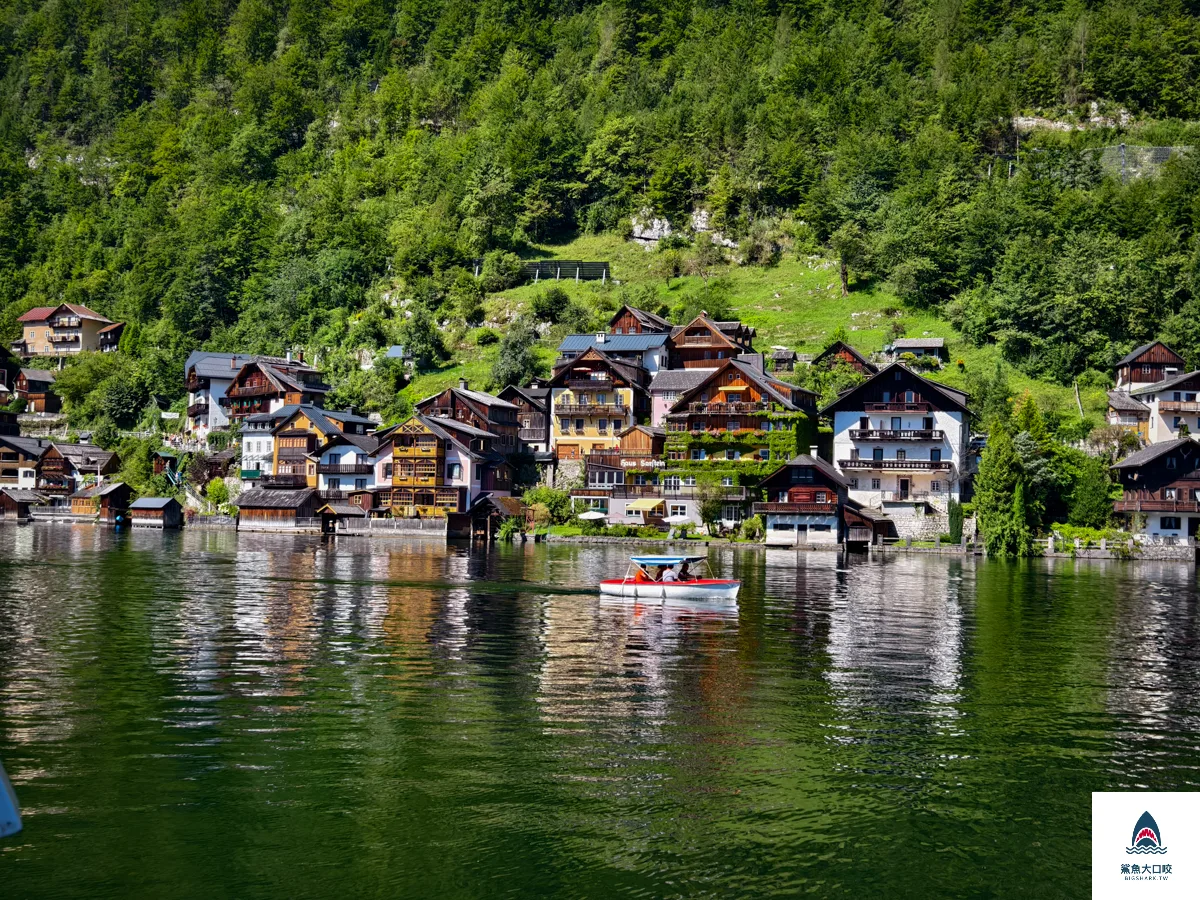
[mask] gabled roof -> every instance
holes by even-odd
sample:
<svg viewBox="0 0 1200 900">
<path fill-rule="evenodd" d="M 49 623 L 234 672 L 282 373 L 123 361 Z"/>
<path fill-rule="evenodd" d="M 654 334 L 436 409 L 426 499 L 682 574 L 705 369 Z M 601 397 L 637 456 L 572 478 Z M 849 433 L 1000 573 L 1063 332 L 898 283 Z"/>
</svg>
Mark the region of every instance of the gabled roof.
<svg viewBox="0 0 1200 900">
<path fill-rule="evenodd" d="M 1140 467 L 1172 451 L 1185 449 L 1189 454 L 1191 450 L 1200 450 L 1200 444 L 1189 436 L 1152 444 L 1132 454 L 1114 465 L 1113 469 L 1128 469 Z"/>
<path fill-rule="evenodd" d="M 695 386 L 679 397 L 671 408 L 672 412 L 691 401 L 693 396 L 711 380 L 718 377 L 731 367 L 737 371 L 748 381 L 773 400 L 791 411 L 800 411 L 800 407 L 791 400 L 791 392 L 796 391 L 814 396 L 815 392 L 783 382 L 745 363 L 735 359 L 727 359 L 719 368 L 712 370 L 705 370 L 707 376 Z"/>
<path fill-rule="evenodd" d="M 833 465 L 826 461 L 808 454 L 799 454 L 791 459 L 782 467 L 763 480 L 763 484 L 770 482 L 781 472 L 793 467 L 814 467 L 836 483 L 846 487 L 850 486 L 848 481 Z"/>
<path fill-rule="evenodd" d="M 737 348 L 720 324 L 741 324 L 739 323 L 717 323 L 704 314 L 700 314 L 687 324 L 673 328 L 671 333 L 672 339 L 694 327 L 703 326 L 708 328 L 710 332 L 717 336 L 731 348 Z"/>
<path fill-rule="evenodd" d="M 6 445 L 14 449 L 21 451 L 24 455 L 39 458 L 51 447 L 51 442 L 47 440 L 16 436 L 0 435 L 0 445 Z"/>
<path fill-rule="evenodd" d="M 7 487 L 0 487 L 0 492 L 6 495 L 15 502 L 22 503 L 40 504 L 46 502 L 47 497 L 39 492 L 32 490 L 5 486 Z"/>
<path fill-rule="evenodd" d="M 940 337 L 923 337 L 921 338 L 899 338 L 894 340 L 891 345 L 895 350 L 914 349 L 937 349 L 944 348 L 945 344 L 945 339 Z"/>
<path fill-rule="evenodd" d="M 1150 412 L 1149 407 L 1132 397 L 1124 391 L 1114 391 L 1107 392 L 1109 406 L 1116 411 L 1136 413 L 1140 416 L 1148 417 Z"/>
<path fill-rule="evenodd" d="M 263 488 L 259 487 L 244 491 L 235 499 L 234 504 L 240 508 L 251 508 L 298 509 L 317 492 L 312 488 L 294 489 L 285 489 Z"/>
<path fill-rule="evenodd" d="M 474 428 L 455 423 L 461 427 L 455 430 L 445 427 L 455 421 L 445 418 L 430 417 L 418 414 L 414 417 L 433 434 L 442 440 L 452 443 L 459 452 L 476 460 L 487 458 L 486 454 L 471 449 L 469 444 L 471 432 L 475 432 L 475 436 L 483 435 L 489 437 L 493 436 Z"/>
<path fill-rule="evenodd" d="M 494 407 L 515 410 L 519 409 L 515 405 L 494 395 L 479 391 L 472 390 L 460 387 L 451 387 L 423 399 L 416 403 L 418 407 L 429 404 L 447 390 L 464 398 L 486 407 Z"/>
<path fill-rule="evenodd" d="M 25 377 L 27 381 L 50 383 L 54 383 L 56 379 L 54 371 L 28 368 L 22 368 L 20 371 L 21 375 Z"/>
<path fill-rule="evenodd" d="M 116 492 L 119 489 L 127 486 L 122 482 L 116 481 L 112 481 L 101 485 L 95 485 L 78 491 L 71 496 L 75 498 L 90 499 L 102 497 Z"/>
<path fill-rule="evenodd" d="M 223 378 L 231 380 L 244 365 L 254 359 L 254 355 L 248 354 L 224 353 L 204 351 L 192 351 L 186 360 L 184 369 L 185 375 L 195 367 L 197 378 Z M 234 367 L 230 366 L 230 360 L 234 360 Z"/>
<path fill-rule="evenodd" d="M 309 404 L 283 406 L 278 412 L 291 409 L 289 413 L 281 419 L 272 431 L 273 435 L 287 430 L 287 425 L 298 414 L 302 412 L 322 435 L 328 436 L 345 434 L 335 422 L 372 425 L 370 420 L 348 411 L 328 410 Z M 247 417 L 256 421 L 272 421 L 273 414 L 258 414 L 268 418 Z M 355 435 L 345 435 L 350 438 Z"/>
<path fill-rule="evenodd" d="M 179 504 L 174 498 L 150 497 L 145 497 L 134 501 L 130 504 L 129 509 L 134 510 L 142 509 L 149 510 L 161 510 L 167 508 L 171 503 Z"/>
<path fill-rule="evenodd" d="M 724 333 L 736 333 L 743 332 L 752 338 L 756 335 L 756 329 L 741 322 L 742 321 L 719 321 L 715 322 L 716 326 Z"/>
<path fill-rule="evenodd" d="M 666 429 L 659 426 L 653 426 L 641 424 L 635 424 L 624 429 L 616 435 L 619 438 L 633 431 L 640 431 L 652 437 L 666 437 Z"/>
<path fill-rule="evenodd" d="M 661 333 L 606 335 L 603 342 L 597 342 L 597 334 L 576 334 L 565 337 L 558 347 L 558 352 L 581 352 L 593 346 L 600 348 L 607 352 L 642 352 L 659 348 L 665 345 L 670 335 Z"/>
<path fill-rule="evenodd" d="M 638 390 L 645 391 L 638 378 L 638 373 L 645 371 L 643 367 L 614 359 L 595 347 L 586 350 L 578 356 L 561 364 L 556 367 L 551 382 L 551 386 L 563 378 L 563 373 L 567 372 L 573 367 L 590 361 L 603 362 Z"/>
<path fill-rule="evenodd" d="M 840 351 L 845 351 L 855 358 L 861 365 L 872 373 L 878 372 L 878 368 L 856 349 L 844 341 L 838 340 L 832 343 L 812 360 L 812 365 L 816 365 L 828 357 L 836 354 Z"/>
<path fill-rule="evenodd" d="M 469 512 L 473 514 L 478 512 L 487 507 L 500 514 L 508 517 L 525 515 L 525 506 L 519 498 L 500 495 L 490 492 L 480 494 L 471 505 Z"/>
<path fill-rule="evenodd" d="M 379 449 L 380 441 L 376 435 L 349 434 L 338 430 L 335 434 L 330 435 L 322 446 L 317 452 L 318 455 L 335 446 L 343 443 L 352 445 L 369 455 L 373 454 Z"/>
<path fill-rule="evenodd" d="M 820 410 L 822 416 L 841 410 L 858 409 L 852 401 L 863 391 L 877 381 L 898 368 L 916 380 L 921 385 L 923 390 L 927 389 L 935 395 L 940 395 L 952 406 L 963 412 L 969 412 L 967 405 L 970 396 L 965 392 L 938 383 L 925 378 L 898 361 L 886 366 L 857 386 L 840 394 L 836 399 Z"/>
<path fill-rule="evenodd" d="M 669 333 L 672 327 L 671 323 L 663 317 L 625 304 L 609 320 L 610 330 L 619 317 L 627 310 L 642 326 L 659 330 L 665 333 Z"/>
<path fill-rule="evenodd" d="M 550 389 L 545 387 L 522 387 L 514 385 L 509 385 L 502 389 L 500 393 L 502 397 L 506 393 L 511 392 L 521 395 L 526 401 L 537 407 L 541 407 L 544 411 L 547 406 L 550 393 Z"/>
<path fill-rule="evenodd" d="M 112 459 L 115 453 L 104 450 L 97 445 L 81 443 L 77 444 L 53 442 L 51 446 L 61 455 L 72 462 L 76 467 L 83 466 L 92 467 L 99 466 L 103 467 Z"/>
<path fill-rule="evenodd" d="M 366 511 L 362 508 L 354 504 L 338 502 L 330 502 L 321 507 L 317 510 L 318 514 L 328 512 L 336 515 L 358 517 L 366 517 Z"/>
<path fill-rule="evenodd" d="M 98 330 L 97 334 L 103 334 L 124 328 L 125 323 L 117 322 L 105 326 Z"/>
<path fill-rule="evenodd" d="M 1161 341 L 1155 340 L 1135 348 L 1119 360 L 1117 361 L 1116 366 L 1118 367 L 1132 363 L 1139 357 L 1156 345 L 1160 345 L 1169 352 L 1178 358 L 1182 362 L 1182 357 L 1175 351 L 1166 345 Z"/>
<path fill-rule="evenodd" d="M 1145 385 L 1140 385 L 1130 391 L 1131 395 L 1139 396 L 1146 394 L 1169 389 L 1194 377 L 1200 376 L 1200 370 L 1198 370 L 1172 376 L 1172 377 L 1156 383 Z"/>
<path fill-rule="evenodd" d="M 650 392 L 661 391 L 687 391 L 697 386 L 708 378 L 714 370 L 708 369 L 694 368 L 690 369 L 676 369 L 659 371 L 652 380 L 649 387 Z"/>
<path fill-rule="evenodd" d="M 78 304 L 62 303 L 57 306 L 49 307 L 37 307 L 18 317 L 17 321 L 22 322 L 45 321 L 60 310 L 64 309 L 78 317 L 108 323 L 112 321 L 107 318 L 85 306 Z"/>
</svg>

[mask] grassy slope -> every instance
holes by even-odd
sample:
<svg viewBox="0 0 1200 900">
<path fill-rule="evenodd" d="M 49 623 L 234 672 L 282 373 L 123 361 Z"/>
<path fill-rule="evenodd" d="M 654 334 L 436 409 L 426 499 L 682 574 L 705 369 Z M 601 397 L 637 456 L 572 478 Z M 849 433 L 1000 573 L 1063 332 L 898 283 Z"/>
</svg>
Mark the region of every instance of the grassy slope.
<svg viewBox="0 0 1200 900">
<path fill-rule="evenodd" d="M 936 378 L 954 386 L 965 387 L 965 376 L 953 363 L 963 359 L 966 371 L 992 371 L 999 355 L 994 347 L 975 348 L 968 345 L 949 323 L 930 313 L 908 310 L 884 287 L 872 284 L 841 297 L 835 264 L 818 258 L 798 259 L 793 254 L 772 268 L 732 267 L 726 273 L 732 288 L 732 305 L 739 318 L 758 329 L 757 349 L 766 351 L 773 345 L 784 345 L 800 352 L 817 353 L 837 327 L 846 327 L 852 344 L 865 353 L 879 350 L 885 342 L 885 328 L 899 318 L 910 338 L 927 335 L 946 337 L 952 364 Z M 585 236 L 566 244 L 539 247 L 537 257 L 609 261 L 614 278 L 623 285 L 651 285 L 671 305 L 701 285 L 699 277 L 674 278 L 669 288 L 649 273 L 650 254 L 637 245 L 613 235 Z M 497 351 L 496 345 L 478 349 L 465 339 L 456 343 L 454 364 L 438 372 L 421 375 L 408 390 L 414 398 L 427 396 L 465 376 L 475 385 L 485 385 Z M 1029 389 L 1043 408 L 1077 416 L 1072 387 L 1037 381 L 1011 370 L 1007 374 L 1015 395 Z M 489 324 L 500 329 L 526 305 L 539 286 L 526 285 L 488 297 L 486 304 Z M 617 293 L 617 285 L 564 280 L 559 284 L 573 297 L 590 306 Z M 1103 390 L 1082 391 L 1083 406 L 1090 415 L 1102 418 L 1106 402 Z M 543 353 L 548 364 L 553 358 L 556 335 L 550 335 Z"/>
</svg>

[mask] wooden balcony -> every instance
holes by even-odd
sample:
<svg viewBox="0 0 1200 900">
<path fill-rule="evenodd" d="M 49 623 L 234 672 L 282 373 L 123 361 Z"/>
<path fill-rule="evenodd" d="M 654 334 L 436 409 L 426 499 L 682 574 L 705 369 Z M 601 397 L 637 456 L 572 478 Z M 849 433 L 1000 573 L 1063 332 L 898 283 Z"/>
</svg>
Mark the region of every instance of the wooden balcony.
<svg viewBox="0 0 1200 900">
<path fill-rule="evenodd" d="M 761 414 L 769 412 L 770 407 L 768 403 L 762 402 L 698 402 L 689 404 L 688 412 L 693 414 L 716 415 L 728 415 Z"/>
<path fill-rule="evenodd" d="M 1127 500 L 1123 499 L 1114 502 L 1114 511 L 1120 513 L 1166 512 L 1171 513 L 1187 513 L 1200 514 L 1200 501 L 1192 500 L 1173 500 L 1157 499 Z"/>
<path fill-rule="evenodd" d="M 196 393 L 208 387 L 208 379 L 204 379 L 196 377 L 193 377 L 185 381 L 185 389 L 192 393 Z"/>
<path fill-rule="evenodd" d="M 330 464 L 322 463 L 317 465 L 317 473 L 321 475 L 369 475 L 375 470 L 372 465 L 363 463 L 347 464 Z"/>
<path fill-rule="evenodd" d="M 918 459 L 907 459 L 903 460 L 891 459 L 878 460 L 872 459 L 846 459 L 837 461 L 837 466 L 844 469 L 864 469 L 910 471 L 948 471 L 952 469 L 952 463 L 948 461 L 937 461 Z"/>
<path fill-rule="evenodd" d="M 607 379 L 568 379 L 566 383 L 568 388 L 573 391 L 578 390 L 605 391 L 610 391 L 615 390 L 613 380 Z"/>
<path fill-rule="evenodd" d="M 198 402 L 188 406 L 186 413 L 188 418 L 195 418 L 208 415 L 210 405 L 206 402 Z"/>
<path fill-rule="evenodd" d="M 230 387 L 227 392 L 227 396 L 232 398 L 259 397 L 279 394 L 280 390 L 272 384 L 263 384 L 259 385 L 250 385 Z"/>
<path fill-rule="evenodd" d="M 429 487 L 440 487 L 444 485 L 444 480 L 443 476 L 439 474 L 429 475 L 423 475 L 393 474 L 392 486 L 400 488 Z"/>
<path fill-rule="evenodd" d="M 398 459 L 430 458 L 443 457 L 445 453 L 444 448 L 439 444 L 430 446 L 426 446 L 395 444 L 393 448 L 393 458 Z"/>
<path fill-rule="evenodd" d="M 547 440 L 547 430 L 545 426 L 534 428 L 524 428 L 518 430 L 518 439 L 525 442 L 542 442 Z"/>
<path fill-rule="evenodd" d="M 261 475 L 261 485 L 274 485 L 284 487 L 293 487 L 300 488 L 307 487 L 307 478 L 304 474 L 288 473 L 270 475 Z"/>
<path fill-rule="evenodd" d="M 608 404 L 588 403 L 586 404 L 556 404 L 553 411 L 557 415 L 580 415 L 589 416 L 594 415 L 617 416 L 625 417 L 629 411 L 629 407 L 622 404 Z"/>
<path fill-rule="evenodd" d="M 608 497 L 622 499 L 663 498 L 663 489 L 661 485 L 642 485 L 614 484 L 612 485 L 590 485 L 585 488 L 578 488 L 571 491 L 572 496 L 583 497 Z"/>
<path fill-rule="evenodd" d="M 81 333 L 68 334 L 64 333 L 52 333 L 49 339 L 52 343 L 59 344 L 73 343 L 81 341 Z"/>
<path fill-rule="evenodd" d="M 915 429 L 911 430 L 879 429 L 850 429 L 850 436 L 852 440 L 889 441 L 942 441 L 945 435 L 943 431 L 937 430 Z"/>
<path fill-rule="evenodd" d="M 710 332 L 703 335 L 694 335 L 690 336 L 681 334 L 672 339 L 672 343 L 677 347 L 718 347 L 725 348 L 725 343 L 718 341 Z"/>
<path fill-rule="evenodd" d="M 930 409 L 930 404 L 926 402 L 914 402 L 910 403 L 902 402 L 877 402 L 873 403 L 867 402 L 863 407 L 866 412 L 928 412 Z"/>
<path fill-rule="evenodd" d="M 1158 405 L 1160 412 L 1200 412 L 1200 402 L 1192 401 L 1159 401 Z"/>
<path fill-rule="evenodd" d="M 835 502 L 821 503 L 813 502 L 799 503 L 777 502 L 755 502 L 752 507 L 753 514 L 800 514 L 837 515 L 839 505 Z"/>
</svg>

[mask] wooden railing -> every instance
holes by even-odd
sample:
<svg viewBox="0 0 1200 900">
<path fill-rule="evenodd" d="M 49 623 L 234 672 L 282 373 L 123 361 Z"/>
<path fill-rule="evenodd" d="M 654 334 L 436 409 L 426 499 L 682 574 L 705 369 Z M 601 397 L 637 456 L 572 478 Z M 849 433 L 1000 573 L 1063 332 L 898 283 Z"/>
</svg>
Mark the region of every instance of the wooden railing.
<svg viewBox="0 0 1200 900">
<path fill-rule="evenodd" d="M 586 404 L 556 404 L 554 408 L 555 414 L 566 415 L 601 415 L 624 416 L 628 413 L 628 407 L 622 404 L 608 404 L 588 403 Z"/>
<path fill-rule="evenodd" d="M 940 430 L 928 429 L 850 429 L 850 436 L 852 440 L 871 440 L 890 441 L 894 440 L 915 441 L 940 441 L 944 439 L 944 432 Z"/>
<path fill-rule="evenodd" d="M 1113 507 L 1116 513 L 1165 512 L 1200 513 L 1200 501 L 1192 500 L 1176 500 L 1156 499 L 1126 500 L 1114 501 Z"/>
<path fill-rule="evenodd" d="M 371 474 L 375 469 L 372 465 L 363 463 L 347 464 L 330 464 L 322 463 L 317 465 L 317 473 L 324 475 L 364 475 Z"/>
<path fill-rule="evenodd" d="M 757 502 L 752 505 L 753 514 L 803 514 L 836 515 L 839 505 L 835 502 L 820 503 L 816 502 L 801 502 L 797 503 L 783 502 Z"/>
<path fill-rule="evenodd" d="M 200 416 L 207 415 L 209 408 L 209 404 L 206 402 L 199 402 L 190 405 L 187 409 L 186 413 L 189 418 L 193 418 Z"/>
<path fill-rule="evenodd" d="M 615 389 L 612 379 L 567 379 L 567 387 L 572 390 L 610 391 Z"/>
<path fill-rule="evenodd" d="M 1169 401 L 1159 401 L 1159 408 L 1161 412 L 1200 412 L 1200 402 L 1190 401 L 1179 401 L 1171 400 Z"/>
<path fill-rule="evenodd" d="M 688 411 L 694 414 L 722 415 L 735 414 L 761 414 L 769 411 L 769 404 L 764 402 L 723 402 L 715 401 L 690 403 Z"/>
<path fill-rule="evenodd" d="M 845 469 L 904 470 L 919 471 L 949 471 L 953 464 L 949 461 L 936 461 L 920 459 L 886 459 L 882 460 L 870 459 L 842 459 L 837 462 L 838 467 Z"/>
<path fill-rule="evenodd" d="M 894 402 L 872 402 L 865 403 L 863 407 L 866 412 L 927 412 L 930 408 L 930 404 L 926 402 L 906 402 L 896 401 Z"/>
</svg>

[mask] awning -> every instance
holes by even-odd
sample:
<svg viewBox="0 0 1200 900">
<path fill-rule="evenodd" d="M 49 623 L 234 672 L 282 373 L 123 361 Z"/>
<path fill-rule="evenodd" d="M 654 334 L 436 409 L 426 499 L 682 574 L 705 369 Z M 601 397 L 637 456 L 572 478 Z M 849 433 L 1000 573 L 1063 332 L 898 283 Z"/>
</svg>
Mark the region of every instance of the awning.
<svg viewBox="0 0 1200 900">
<path fill-rule="evenodd" d="M 651 511 L 663 505 L 663 499 L 638 499 L 626 505 L 626 511 Z"/>
</svg>

